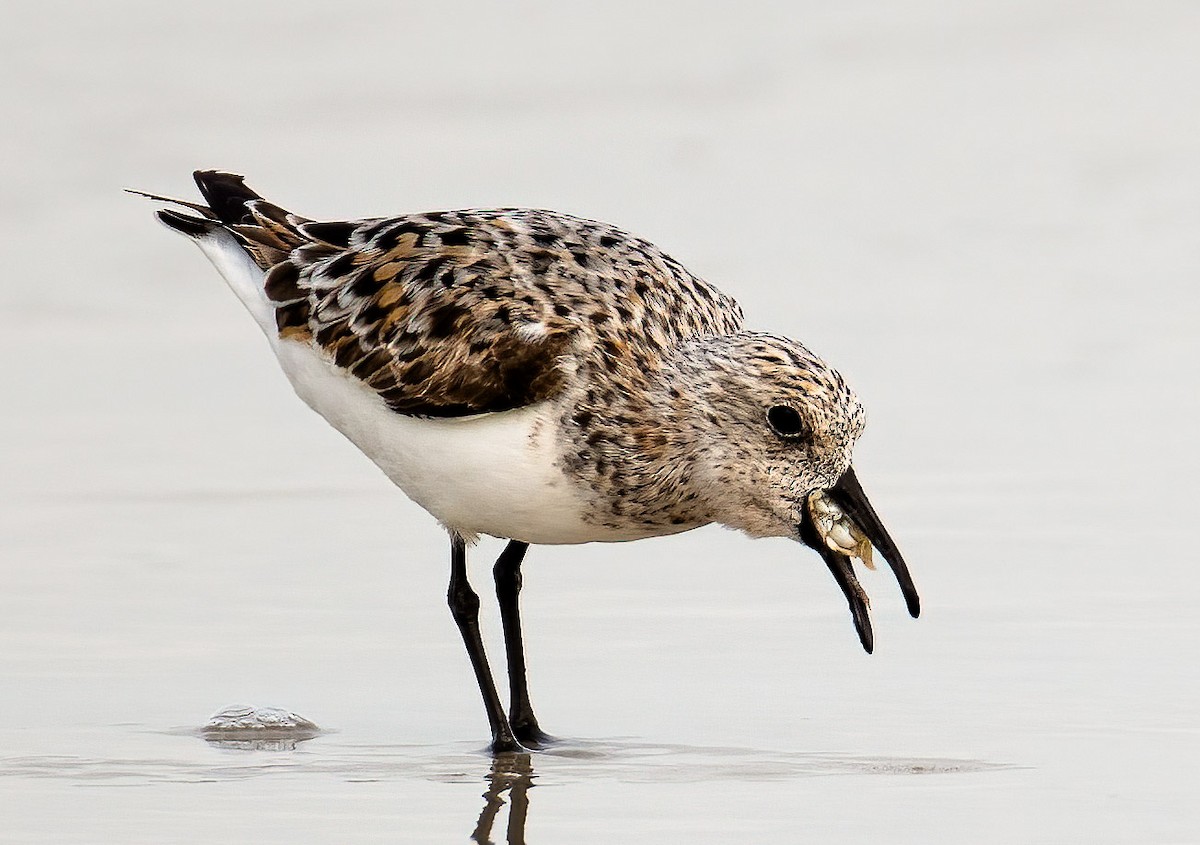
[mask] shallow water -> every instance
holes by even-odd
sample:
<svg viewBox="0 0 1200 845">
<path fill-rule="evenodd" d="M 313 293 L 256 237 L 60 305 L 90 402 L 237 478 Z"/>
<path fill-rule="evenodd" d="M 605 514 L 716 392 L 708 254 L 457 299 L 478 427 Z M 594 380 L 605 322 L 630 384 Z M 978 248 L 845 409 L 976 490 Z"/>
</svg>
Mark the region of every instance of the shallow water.
<svg viewBox="0 0 1200 845">
<path fill-rule="evenodd" d="M 0 815 L 4 841 L 528 842 L 1196 842 L 1198 570 L 1194 546 L 1200 238 L 1199 9 L 1192 4 L 940 3 L 709 7 L 483 7 L 353 3 L 342 13 L 282 3 L 206 3 L 204 12 L 129 0 L 90 20 L 71 6 L 9 11 L 0 45 L 8 66 L 0 222 L 7 246 L 0 356 L 0 502 Z M 842 598 L 817 556 L 785 541 L 755 541 L 715 528 L 638 544 L 530 550 L 523 597 L 533 702 L 561 747 L 496 763 L 482 751 L 486 726 L 465 655 L 444 603 L 447 543 L 435 525 L 291 395 L 248 317 L 195 250 L 152 223 L 149 207 L 118 188 L 188 193 L 188 172 L 209 165 L 240 170 L 264 193 L 307 214 L 334 217 L 473 205 L 541 205 L 615 222 L 649 238 L 739 298 L 752 325 L 803 339 L 848 375 L 872 417 L 855 459 L 860 478 L 909 560 L 925 609 L 914 623 L 887 572 L 867 573 L 877 653 L 861 653 Z M 287 708 L 325 729 L 312 739 L 217 745 L 197 733 L 212 713 L 233 702 Z M 473 579 L 484 598 L 496 540 L 472 553 Z M 501 652 L 494 606 L 483 602 L 493 663 Z"/>
</svg>

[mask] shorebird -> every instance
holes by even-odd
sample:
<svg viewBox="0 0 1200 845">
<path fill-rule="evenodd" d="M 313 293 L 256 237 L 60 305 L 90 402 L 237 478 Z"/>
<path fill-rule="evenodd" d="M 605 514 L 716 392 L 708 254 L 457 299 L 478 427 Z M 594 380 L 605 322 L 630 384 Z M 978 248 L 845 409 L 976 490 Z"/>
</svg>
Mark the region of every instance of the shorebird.
<svg viewBox="0 0 1200 845">
<path fill-rule="evenodd" d="M 198 170 L 194 175 L 205 204 L 141 194 L 188 210 L 158 210 L 160 222 L 196 242 L 257 322 L 298 396 L 357 446 L 450 533 L 448 602 L 476 674 L 497 754 L 548 744 L 530 703 L 518 603 L 522 561 L 529 545 L 624 541 L 673 534 L 717 522 L 756 537 L 791 537 L 819 552 L 844 594 L 864 650 L 874 649 L 867 597 L 851 566 L 855 557 L 871 568 L 873 546 L 893 569 L 912 617 L 919 615 L 919 599 L 905 562 L 857 481 L 850 457 L 866 421 L 860 401 L 836 370 L 795 340 L 746 330 L 738 303 L 648 242 L 610 225 L 544 210 L 510 208 L 458 210 L 333 222 L 303 218 L 267 201 L 231 173 Z M 509 540 L 493 569 L 510 675 L 510 707 L 504 711 L 487 661 L 478 624 L 479 599 L 467 580 L 466 551 L 483 534 Z"/>
</svg>

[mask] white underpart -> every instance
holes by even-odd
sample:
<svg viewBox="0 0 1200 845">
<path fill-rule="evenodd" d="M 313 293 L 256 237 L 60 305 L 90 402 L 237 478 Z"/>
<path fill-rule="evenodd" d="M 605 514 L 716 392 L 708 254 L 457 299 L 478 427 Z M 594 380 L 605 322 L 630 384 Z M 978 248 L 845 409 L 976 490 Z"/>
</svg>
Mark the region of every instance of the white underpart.
<svg viewBox="0 0 1200 845">
<path fill-rule="evenodd" d="M 307 343 L 284 340 L 276 346 L 280 363 L 299 396 L 368 455 L 398 487 L 447 527 L 464 535 L 485 534 L 543 544 L 576 543 L 608 538 L 582 520 L 583 503 L 557 465 L 556 417 L 546 403 L 517 410 L 462 418 L 432 419 L 411 417 L 392 412 L 375 392 L 325 358 Z"/>
<path fill-rule="evenodd" d="M 333 363 L 310 343 L 278 338 L 273 308 L 262 289 L 263 274 L 228 233 L 219 231 L 197 242 L 264 331 L 297 395 L 374 461 L 398 487 L 448 528 L 472 540 L 475 533 L 541 544 L 631 540 L 659 531 L 607 529 L 584 522 L 585 503 L 573 483 L 559 468 L 558 415 L 548 403 L 510 411 L 461 418 L 433 419 L 407 416 L 391 411 L 376 392 Z"/>
<path fill-rule="evenodd" d="M 263 289 L 264 273 L 241 247 L 233 236 L 224 229 L 217 229 L 207 235 L 196 239 L 196 243 L 226 281 L 266 335 L 274 348 L 278 342 L 274 307 L 268 300 Z"/>
</svg>

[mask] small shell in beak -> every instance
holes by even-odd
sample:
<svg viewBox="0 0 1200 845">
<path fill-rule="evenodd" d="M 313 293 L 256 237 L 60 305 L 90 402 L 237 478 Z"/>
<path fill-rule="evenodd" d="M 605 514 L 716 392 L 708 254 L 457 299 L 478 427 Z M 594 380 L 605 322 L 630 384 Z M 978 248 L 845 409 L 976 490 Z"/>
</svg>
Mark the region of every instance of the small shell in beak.
<svg viewBox="0 0 1200 845">
<path fill-rule="evenodd" d="M 850 517 L 822 489 L 810 493 L 806 503 L 811 520 L 822 540 L 829 549 L 847 556 L 859 558 L 868 569 L 874 570 L 875 566 L 872 559 L 872 546 L 868 539 Z"/>
</svg>

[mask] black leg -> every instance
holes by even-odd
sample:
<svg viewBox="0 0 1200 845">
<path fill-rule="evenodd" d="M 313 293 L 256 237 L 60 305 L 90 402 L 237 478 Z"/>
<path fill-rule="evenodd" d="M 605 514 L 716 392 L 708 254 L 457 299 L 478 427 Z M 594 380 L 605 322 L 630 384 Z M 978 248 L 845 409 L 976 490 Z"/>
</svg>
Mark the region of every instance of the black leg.
<svg viewBox="0 0 1200 845">
<path fill-rule="evenodd" d="M 472 664 L 488 715 L 492 736 L 491 750 L 495 753 L 515 752 L 524 750 L 515 738 L 499 699 L 484 650 L 478 623 L 479 599 L 467 580 L 465 544 L 461 537 L 451 534 L 451 574 L 447 596 L 450 609 L 461 634 Z"/>
<path fill-rule="evenodd" d="M 504 633 L 511 696 L 510 700 L 509 721 L 516 738 L 527 747 L 537 747 L 549 743 L 553 738 L 541 730 L 532 708 L 529 697 L 518 600 L 522 585 L 521 564 L 529 544 L 513 540 L 509 542 L 495 564 L 493 571 Z"/>
</svg>

